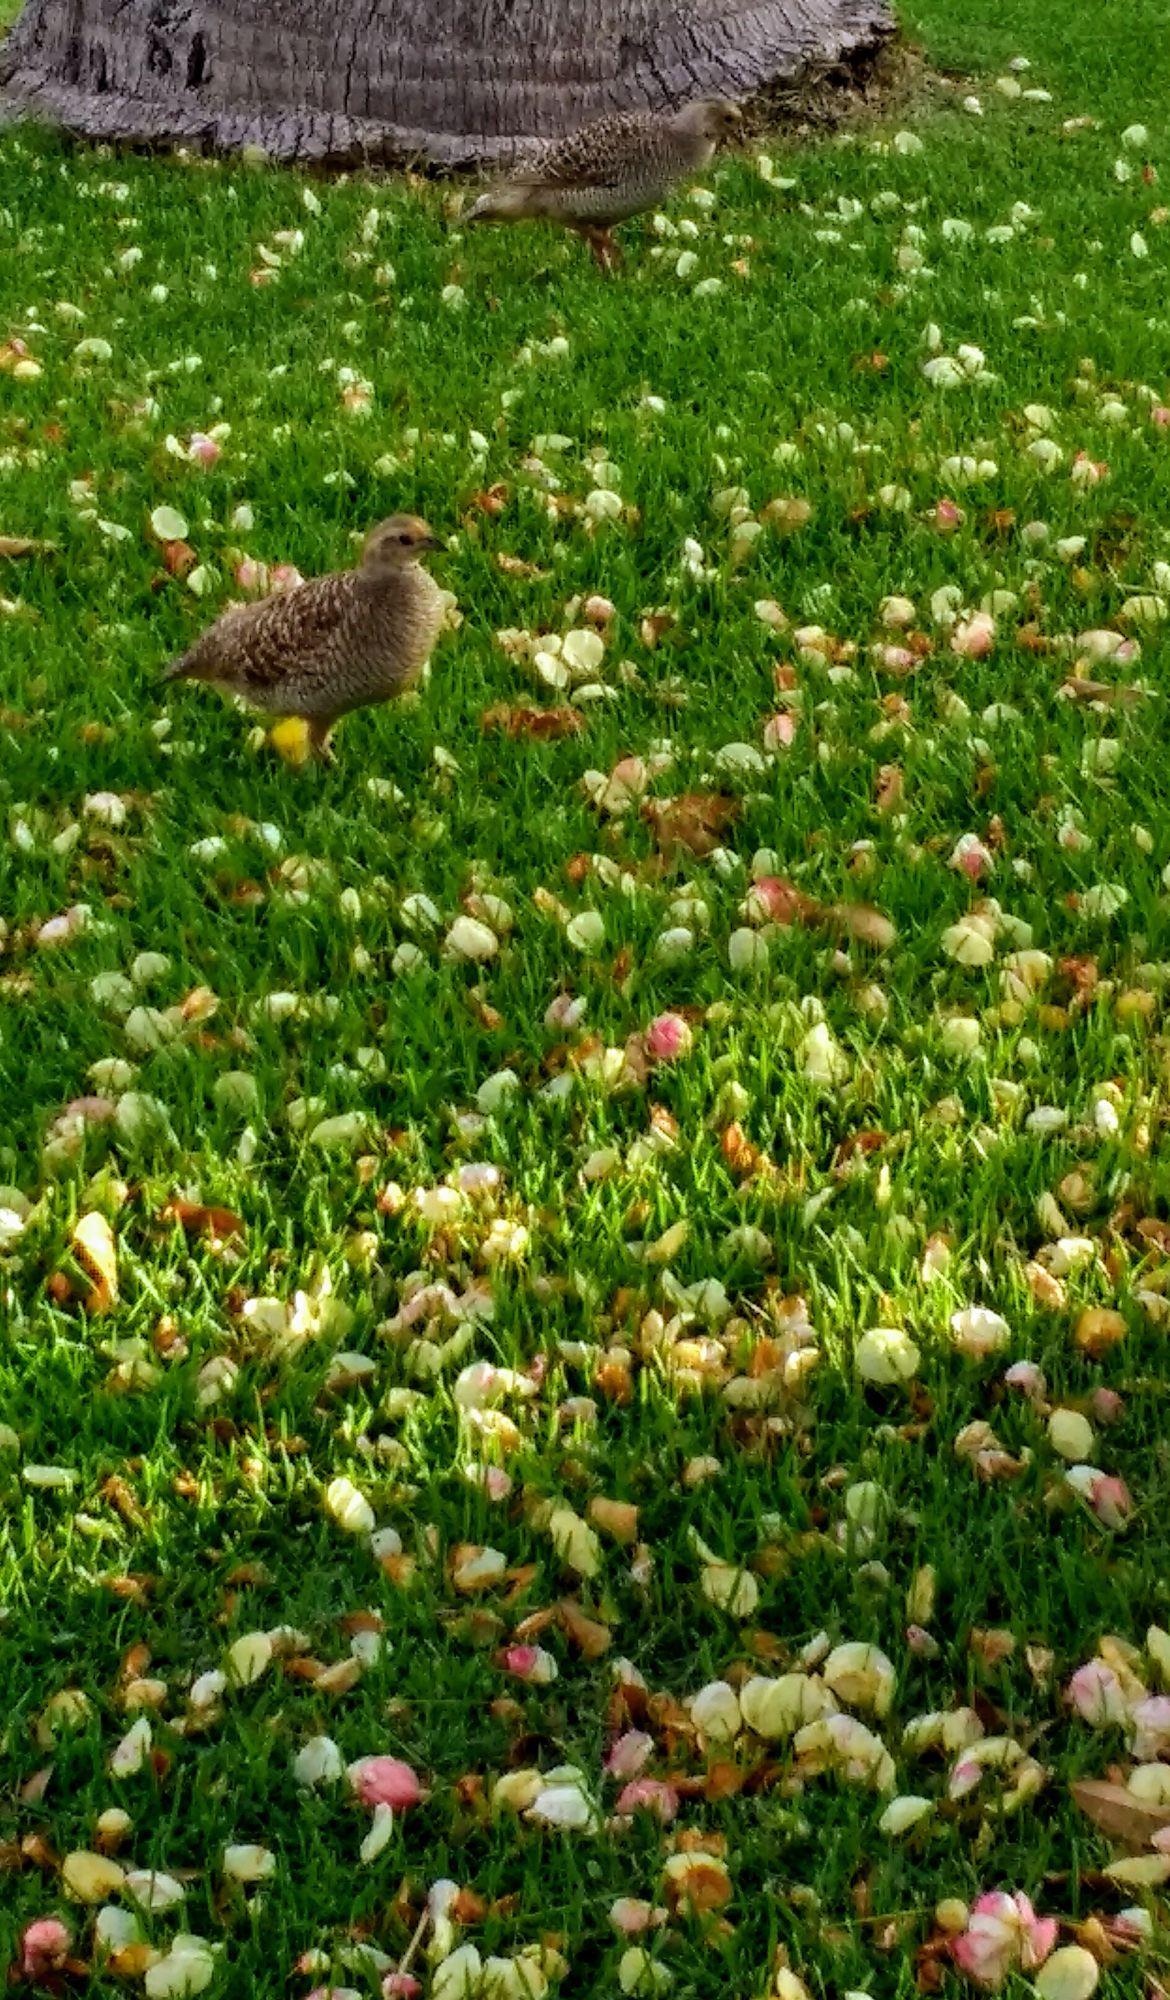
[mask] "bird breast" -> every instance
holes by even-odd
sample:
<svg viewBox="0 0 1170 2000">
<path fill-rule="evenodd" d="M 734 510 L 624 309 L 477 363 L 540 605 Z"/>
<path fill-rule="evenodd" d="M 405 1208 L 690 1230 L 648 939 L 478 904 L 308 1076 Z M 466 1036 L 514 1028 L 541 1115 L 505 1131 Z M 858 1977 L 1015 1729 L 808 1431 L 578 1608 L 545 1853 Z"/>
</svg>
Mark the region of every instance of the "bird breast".
<svg viewBox="0 0 1170 2000">
<path fill-rule="evenodd" d="M 355 598 L 351 641 L 355 672 L 364 689 L 375 697 L 411 686 L 422 673 L 442 626 L 444 596 L 428 573 L 420 567 L 412 566 L 394 578 L 365 582 L 359 577 Z"/>
</svg>

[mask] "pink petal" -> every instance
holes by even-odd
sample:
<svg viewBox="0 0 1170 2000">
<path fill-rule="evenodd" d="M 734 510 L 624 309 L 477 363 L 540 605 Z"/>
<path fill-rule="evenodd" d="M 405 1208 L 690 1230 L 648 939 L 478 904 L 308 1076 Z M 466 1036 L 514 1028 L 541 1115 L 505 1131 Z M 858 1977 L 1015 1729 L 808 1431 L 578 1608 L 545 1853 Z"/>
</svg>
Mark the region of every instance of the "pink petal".
<svg viewBox="0 0 1170 2000">
<path fill-rule="evenodd" d="M 389 1805 L 393 1810 L 404 1810 L 419 1803 L 421 1796 L 421 1786 L 417 1775 L 411 1767 L 402 1760 L 384 1756 L 377 1756 L 366 1759 L 355 1778 L 355 1790 L 362 1803 L 371 1807 L 381 1804 Z"/>
<path fill-rule="evenodd" d="M 972 1915 L 981 1918 L 993 1917 L 1001 1922 L 1014 1922 L 1018 1914 L 1017 1902 L 1007 1891 L 996 1891 L 982 1892 L 972 1906 Z"/>
<path fill-rule="evenodd" d="M 1006 1370 L 1003 1378 L 1005 1385 L 1019 1390 L 1031 1401 L 1040 1401 L 1046 1396 L 1046 1381 L 1042 1371 L 1036 1364 L 1028 1361 L 1021 1361 L 1014 1364 Z"/>
<path fill-rule="evenodd" d="M 795 739 L 797 725 L 795 717 L 788 711 L 782 711 L 767 719 L 763 731 L 764 749 L 773 752 L 790 747 Z"/>
<path fill-rule="evenodd" d="M 960 1970 L 979 1984 L 990 1987 L 998 1986 L 1010 1971 L 1013 1955 L 1010 1938 L 1003 1936 L 990 1936 L 981 1932 L 970 1929 L 951 1943 L 951 1954 Z"/>
<path fill-rule="evenodd" d="M 763 877 L 753 883 L 748 895 L 751 919 L 757 922 L 769 921 L 782 925 L 791 925 L 797 920 L 806 901 L 793 886 L 781 878 Z"/>
<path fill-rule="evenodd" d="M 976 613 L 970 619 L 960 622 L 956 627 L 950 642 L 952 651 L 961 656 L 973 659 L 984 658 L 989 654 L 995 644 L 996 630 L 994 621 L 987 613 Z"/>
<path fill-rule="evenodd" d="M 688 1052 L 692 1044 L 691 1030 L 685 1020 L 675 1013 L 664 1013 L 651 1020 L 644 1037 L 644 1048 L 649 1059 L 654 1062 L 672 1062 Z"/>
<path fill-rule="evenodd" d="M 21 1933 L 19 1950 L 21 1971 L 26 1978 L 36 1981 L 46 1974 L 58 1969 L 68 1952 L 71 1941 L 71 1933 L 62 1920 L 53 1915 L 31 1921 Z"/>
<path fill-rule="evenodd" d="M 1093 1509 L 1099 1519 L 1107 1526 L 1115 1529 L 1123 1525 L 1132 1508 L 1132 1497 L 1124 1481 L 1117 1476 L 1104 1476 L 1093 1483 L 1090 1496 Z"/>
<path fill-rule="evenodd" d="M 234 573 L 234 580 L 237 588 L 245 591 L 261 593 L 268 589 L 269 579 L 268 566 L 252 557 L 244 557 L 237 564 Z"/>
<path fill-rule="evenodd" d="M 1029 1971 L 1037 1969 L 1053 1951 L 1059 1934 L 1059 1921 L 1054 1918 L 1037 1919 L 1033 1917 L 1026 1925 L 1021 1951 L 1021 1964 L 1024 1970 Z"/>
<path fill-rule="evenodd" d="M 1075 1672 L 1067 1687 L 1067 1699 L 1084 1721 L 1096 1728 L 1125 1721 L 1126 1707 L 1122 1690 L 1116 1675 L 1103 1662 L 1090 1661 Z"/>
<path fill-rule="evenodd" d="M 628 1730 L 612 1746 L 605 1760 L 605 1768 L 612 1777 L 621 1780 L 634 1778 L 639 1775 L 653 1752 L 654 1746 L 653 1738 L 645 1732 L 637 1730 Z"/>
<path fill-rule="evenodd" d="M 420 1982 L 410 1973 L 394 1971 L 386 1974 L 382 1982 L 382 1992 L 386 2000 L 397 2000 L 397 1996 L 402 1996 L 402 2000 L 409 2000 L 422 1993 L 423 1989 Z"/>
<path fill-rule="evenodd" d="M 679 1796 L 674 1787 L 660 1780 L 649 1778 L 638 1778 L 625 1786 L 617 1800 L 617 1812 L 630 1813 L 640 1808 L 655 1813 L 664 1821 L 670 1821 L 675 1817 L 679 1804 Z"/>
</svg>

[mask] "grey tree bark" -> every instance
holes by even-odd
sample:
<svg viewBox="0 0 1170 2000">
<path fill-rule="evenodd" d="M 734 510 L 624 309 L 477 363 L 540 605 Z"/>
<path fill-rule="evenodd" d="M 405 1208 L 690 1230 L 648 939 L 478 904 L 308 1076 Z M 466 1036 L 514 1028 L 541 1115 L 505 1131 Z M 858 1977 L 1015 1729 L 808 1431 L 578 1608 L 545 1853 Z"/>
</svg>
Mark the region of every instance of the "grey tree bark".
<svg viewBox="0 0 1170 2000">
<path fill-rule="evenodd" d="M 888 0 L 30 0 L 0 51 L 0 112 L 39 118 L 87 137 L 129 142 L 198 144 L 224 151 L 258 145 L 276 159 L 327 162 L 415 157 L 445 165 L 508 161 L 531 142 L 556 135 L 607 110 L 673 107 L 700 94 L 744 97 L 777 81 L 795 81 L 809 69 L 872 53 L 892 30 Z"/>
</svg>

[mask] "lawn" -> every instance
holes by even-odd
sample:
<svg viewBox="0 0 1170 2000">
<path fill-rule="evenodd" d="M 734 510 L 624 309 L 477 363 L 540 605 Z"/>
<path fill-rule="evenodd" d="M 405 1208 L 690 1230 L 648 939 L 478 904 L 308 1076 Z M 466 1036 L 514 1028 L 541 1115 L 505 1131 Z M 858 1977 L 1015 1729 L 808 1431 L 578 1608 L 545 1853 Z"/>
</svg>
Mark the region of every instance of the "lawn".
<svg viewBox="0 0 1170 2000">
<path fill-rule="evenodd" d="M 305 1995 L 315 1987 L 460 1995 L 893 1996 L 1006 1976 L 1057 2000 L 1164 1991 L 1170 1787 L 1168 1036 L 1170 815 L 1165 718 L 1170 587 L 1170 247 L 1164 10 L 919 2 L 912 28 L 953 81 L 856 133 L 755 146 L 626 234 L 627 271 L 607 283 L 578 244 L 541 231 L 459 233 L 455 189 L 86 152 L 23 131 L 0 136 L 0 1279 L 0 1960 L 98 1992 Z M 247 716 L 159 672 L 234 592 L 348 563 L 365 527 L 408 508 L 450 542 L 430 567 L 457 604 L 420 695 L 342 724 L 333 769 L 297 768 Z M 965 1930 L 977 1895 L 1026 1893 L 1047 1928 L 998 1904 Z"/>
</svg>

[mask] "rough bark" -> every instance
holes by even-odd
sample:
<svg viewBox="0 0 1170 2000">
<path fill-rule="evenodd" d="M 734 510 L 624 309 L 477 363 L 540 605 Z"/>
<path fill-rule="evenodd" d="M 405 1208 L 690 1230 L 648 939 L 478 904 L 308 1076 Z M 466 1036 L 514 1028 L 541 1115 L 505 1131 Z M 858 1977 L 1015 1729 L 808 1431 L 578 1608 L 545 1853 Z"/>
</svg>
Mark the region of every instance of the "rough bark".
<svg viewBox="0 0 1170 2000">
<path fill-rule="evenodd" d="M 0 113 L 40 118 L 87 137 L 138 143 L 186 143 L 226 150 L 259 145 L 276 159 L 327 162 L 415 157 L 446 166 L 512 160 L 521 149 L 611 109 L 673 107 L 700 94 L 745 97 L 765 86 L 878 48 L 893 26 L 887 0 L 30 0 L 0 52 Z"/>
</svg>

